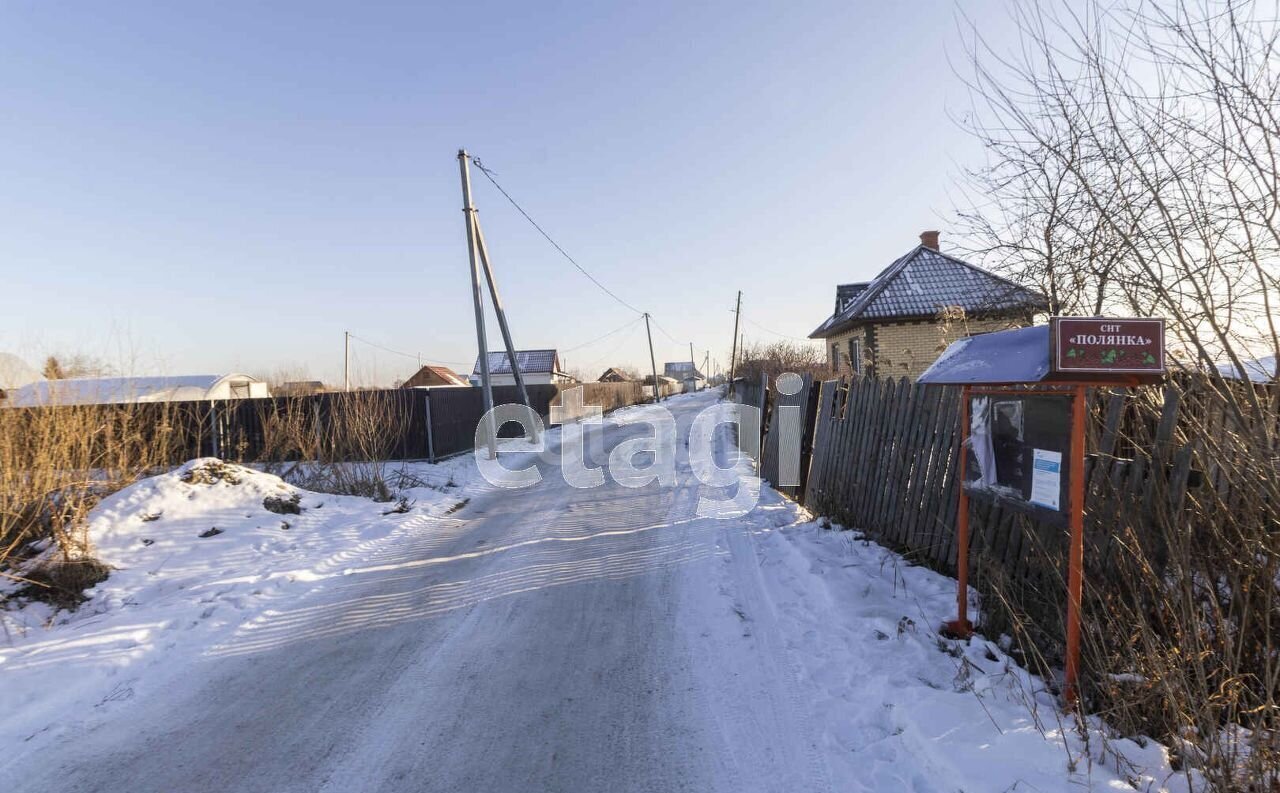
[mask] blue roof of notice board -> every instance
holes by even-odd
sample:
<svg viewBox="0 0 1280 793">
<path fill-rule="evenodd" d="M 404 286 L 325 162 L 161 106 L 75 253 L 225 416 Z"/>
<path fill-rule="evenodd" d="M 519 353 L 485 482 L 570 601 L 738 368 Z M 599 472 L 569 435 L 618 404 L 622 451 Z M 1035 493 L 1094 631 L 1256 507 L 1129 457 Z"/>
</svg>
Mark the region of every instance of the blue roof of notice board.
<svg viewBox="0 0 1280 793">
<path fill-rule="evenodd" d="M 946 384 L 998 384 L 1033 383 L 1045 380 L 1050 373 L 1050 355 L 1049 326 L 1041 325 L 989 333 L 961 339 L 949 345 L 940 357 L 917 379 L 921 383 Z"/>
</svg>

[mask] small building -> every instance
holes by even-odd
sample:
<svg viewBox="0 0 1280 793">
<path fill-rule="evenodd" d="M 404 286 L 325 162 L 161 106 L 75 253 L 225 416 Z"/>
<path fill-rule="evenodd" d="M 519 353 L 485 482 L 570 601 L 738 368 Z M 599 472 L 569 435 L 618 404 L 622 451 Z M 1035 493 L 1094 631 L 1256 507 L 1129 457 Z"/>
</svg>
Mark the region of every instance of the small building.
<svg viewBox="0 0 1280 793">
<path fill-rule="evenodd" d="M 832 371 L 838 374 L 869 374 L 916 379 L 955 339 L 1032 324 L 1035 315 L 1049 310 L 1047 297 L 939 250 L 939 233 L 929 230 L 920 235 L 921 244 L 888 266 L 871 281 L 837 285 L 834 313 L 810 334 L 810 338 L 824 341 Z"/>
<path fill-rule="evenodd" d="M 421 366 L 417 372 L 402 384 L 402 388 L 466 386 L 470 386 L 470 383 L 447 367 L 431 365 Z"/>
<path fill-rule="evenodd" d="M 9 407 L 30 407 L 48 405 L 78 405 L 200 401 L 266 397 L 270 396 L 267 384 L 247 374 L 232 373 L 223 375 L 75 378 L 39 381 L 8 392 L 3 404 Z"/>
<path fill-rule="evenodd" d="M 663 374 L 674 381 L 683 383 L 686 391 L 693 391 L 705 386 L 705 377 L 695 366 L 692 361 L 665 362 Z"/>
<path fill-rule="evenodd" d="M 555 349 L 540 349 L 536 350 L 516 350 L 517 364 L 526 385 L 569 384 L 577 382 L 576 378 L 562 371 L 558 353 Z M 493 386 L 516 385 L 506 350 L 488 352 L 487 359 L 491 382 Z M 475 386 L 481 383 L 480 359 L 478 356 L 470 380 Z"/>
<path fill-rule="evenodd" d="M 675 379 L 664 375 L 657 375 L 657 381 L 660 386 L 673 386 L 680 382 Z M 651 387 L 654 383 L 654 374 L 644 375 L 643 384 Z"/>
<path fill-rule="evenodd" d="M 305 381 L 289 381 L 279 384 L 273 391 L 273 395 L 279 397 L 293 397 L 308 396 L 323 393 L 326 389 L 322 381 L 313 380 Z"/>
<path fill-rule="evenodd" d="M 634 379 L 620 368 L 614 367 L 610 367 L 599 377 L 598 382 L 612 383 L 629 382 Z"/>
</svg>

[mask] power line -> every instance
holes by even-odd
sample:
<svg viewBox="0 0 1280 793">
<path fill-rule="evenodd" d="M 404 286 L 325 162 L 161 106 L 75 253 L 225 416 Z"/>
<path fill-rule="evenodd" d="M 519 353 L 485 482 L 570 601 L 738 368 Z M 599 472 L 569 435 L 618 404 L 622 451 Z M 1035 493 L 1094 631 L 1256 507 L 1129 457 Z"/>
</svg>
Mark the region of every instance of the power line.
<svg viewBox="0 0 1280 793">
<path fill-rule="evenodd" d="M 415 353 L 409 353 L 392 349 L 363 338 L 357 336 L 353 334 L 349 334 L 350 338 L 357 341 L 384 352 L 416 360 L 425 360 L 434 363 L 441 363 L 453 365 L 466 366 L 471 364 L 469 362 L 451 361 L 436 359 Z"/>
<path fill-rule="evenodd" d="M 491 171 L 484 166 L 479 159 L 473 157 L 472 162 L 517 210 L 560 254 L 593 283 L 616 301 L 630 310 L 638 314 L 644 313 L 621 298 L 606 287 L 589 272 L 584 268 L 539 225 L 512 197 L 496 180 Z"/>
<path fill-rule="evenodd" d="M 650 317 L 654 326 L 669 339 L 674 343 L 682 346 L 687 342 L 681 342 L 665 330 L 651 315 Z"/>
<path fill-rule="evenodd" d="M 634 338 L 639 320 L 626 326 L 632 331 L 624 336 L 604 354 L 582 366 L 583 369 L 588 370 L 596 366 L 602 361 L 612 356 L 627 343 Z"/>
<path fill-rule="evenodd" d="M 560 350 L 562 353 L 574 351 L 591 345 L 617 333 L 641 321 L 644 317 L 638 317 L 617 328 L 591 340 L 572 347 Z"/>
<path fill-rule="evenodd" d="M 743 317 L 743 321 L 754 326 L 759 329 L 778 337 L 800 341 L 813 341 L 810 339 L 779 333 L 763 326 L 746 317 Z"/>
</svg>

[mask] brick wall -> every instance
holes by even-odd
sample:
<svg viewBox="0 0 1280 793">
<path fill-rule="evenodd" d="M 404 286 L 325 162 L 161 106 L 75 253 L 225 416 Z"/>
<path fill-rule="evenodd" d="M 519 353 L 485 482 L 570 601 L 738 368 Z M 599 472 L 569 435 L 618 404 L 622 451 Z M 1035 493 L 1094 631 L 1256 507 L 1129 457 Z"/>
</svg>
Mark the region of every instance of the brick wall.
<svg viewBox="0 0 1280 793">
<path fill-rule="evenodd" d="M 971 319 L 967 321 L 956 321 L 945 327 L 937 322 L 929 321 L 884 323 L 875 326 L 876 345 L 874 357 L 878 376 L 895 378 L 905 376 L 914 380 L 938 357 L 948 344 L 968 334 L 972 335 L 1017 327 L 1023 324 L 1005 319 Z"/>
</svg>

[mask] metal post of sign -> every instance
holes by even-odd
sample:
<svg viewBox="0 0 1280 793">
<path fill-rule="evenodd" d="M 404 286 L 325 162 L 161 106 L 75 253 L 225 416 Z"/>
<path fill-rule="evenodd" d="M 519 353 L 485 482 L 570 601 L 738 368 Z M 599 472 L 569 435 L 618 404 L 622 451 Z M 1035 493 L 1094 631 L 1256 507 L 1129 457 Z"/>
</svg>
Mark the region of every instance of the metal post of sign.
<svg viewBox="0 0 1280 793">
<path fill-rule="evenodd" d="M 1087 387 L 1081 384 L 1073 388 L 1072 412 L 1070 502 L 1070 535 L 1066 629 L 1066 645 L 1064 698 L 1069 707 L 1075 705 L 1078 698 L 1078 688 L 1083 572 L 1085 477 L 1084 473 L 1085 451 L 1085 429 L 1087 417 Z"/>
</svg>

